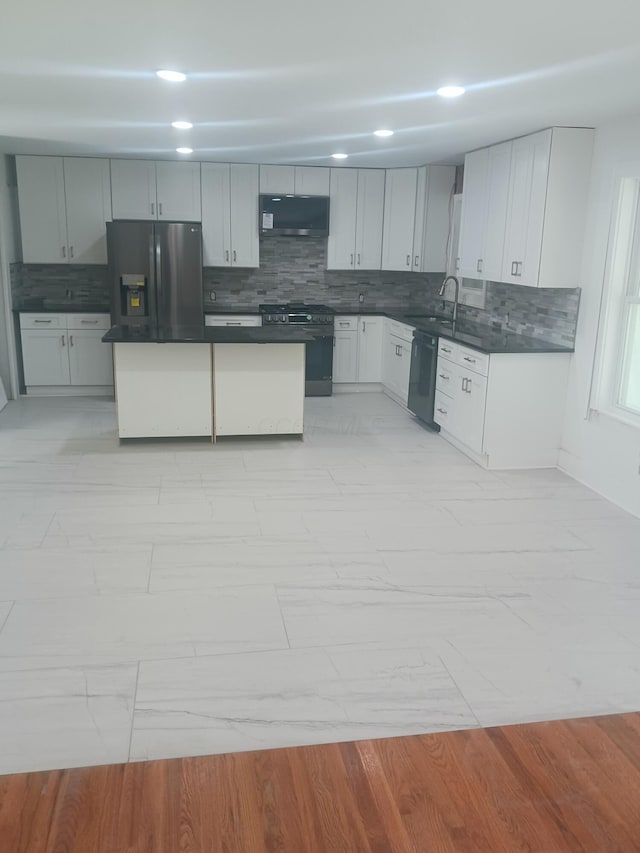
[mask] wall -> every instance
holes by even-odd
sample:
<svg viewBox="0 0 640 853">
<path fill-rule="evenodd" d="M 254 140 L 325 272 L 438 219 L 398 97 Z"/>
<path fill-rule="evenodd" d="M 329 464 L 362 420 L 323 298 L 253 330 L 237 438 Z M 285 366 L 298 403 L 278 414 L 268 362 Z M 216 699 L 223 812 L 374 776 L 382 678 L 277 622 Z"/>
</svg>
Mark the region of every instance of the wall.
<svg viewBox="0 0 640 853">
<path fill-rule="evenodd" d="M 0 373 L 6 393 L 9 398 L 17 396 L 17 370 L 15 364 L 15 346 L 11 313 L 10 284 L 10 269 L 12 264 L 20 259 L 20 250 L 17 225 L 17 192 L 13 158 L 6 156 L 0 156 Z"/>
<path fill-rule="evenodd" d="M 631 174 L 639 174 L 637 165 L 640 158 L 640 117 L 605 125 L 597 130 L 581 273 L 582 287 L 582 301 L 576 339 L 576 352 L 572 364 L 560 466 L 575 477 L 640 517 L 640 428 L 627 425 L 604 414 L 588 414 L 590 382 L 598 327 L 598 319 L 607 253 L 607 246 L 616 175 L 625 171 L 627 163 Z"/>
</svg>

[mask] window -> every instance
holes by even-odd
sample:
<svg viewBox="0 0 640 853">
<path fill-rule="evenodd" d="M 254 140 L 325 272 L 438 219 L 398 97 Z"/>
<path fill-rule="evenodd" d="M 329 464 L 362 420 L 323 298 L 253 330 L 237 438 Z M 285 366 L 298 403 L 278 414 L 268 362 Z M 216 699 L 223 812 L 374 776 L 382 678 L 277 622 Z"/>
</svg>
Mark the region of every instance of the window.
<svg viewBox="0 0 640 853">
<path fill-rule="evenodd" d="M 601 408 L 640 424 L 640 178 L 621 178 L 617 204 L 612 221 L 604 306 L 604 344 L 602 353 L 600 383 Z"/>
</svg>

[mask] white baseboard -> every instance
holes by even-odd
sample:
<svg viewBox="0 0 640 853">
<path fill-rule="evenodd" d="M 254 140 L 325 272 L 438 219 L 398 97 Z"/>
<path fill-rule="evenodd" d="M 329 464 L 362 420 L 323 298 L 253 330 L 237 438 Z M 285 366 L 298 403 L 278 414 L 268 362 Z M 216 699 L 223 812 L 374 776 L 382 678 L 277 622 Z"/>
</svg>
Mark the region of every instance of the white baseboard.
<svg viewBox="0 0 640 853">
<path fill-rule="evenodd" d="M 56 396 L 99 396 L 114 397 L 114 386 L 27 386 L 27 396 L 51 397 Z"/>
<path fill-rule="evenodd" d="M 333 383 L 333 393 L 360 393 L 381 392 L 385 390 L 382 383 Z"/>
</svg>

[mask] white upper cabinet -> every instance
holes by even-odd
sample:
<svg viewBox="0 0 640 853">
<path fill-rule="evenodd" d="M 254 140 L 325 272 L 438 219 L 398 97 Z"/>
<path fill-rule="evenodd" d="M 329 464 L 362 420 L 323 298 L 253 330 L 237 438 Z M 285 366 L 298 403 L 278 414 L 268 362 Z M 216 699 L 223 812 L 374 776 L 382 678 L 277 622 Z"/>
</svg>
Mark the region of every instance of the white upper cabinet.
<svg viewBox="0 0 640 853">
<path fill-rule="evenodd" d="M 355 251 L 355 268 L 365 270 L 379 270 L 381 266 L 382 241 L 385 183 L 385 171 L 378 169 L 359 169 L 358 174 L 356 216 Z"/>
<path fill-rule="evenodd" d="M 512 150 L 507 217 L 503 257 L 502 280 L 537 287 L 544 220 L 552 131 L 546 131 L 518 139 L 513 142 Z"/>
<path fill-rule="evenodd" d="M 353 269 L 355 265 L 355 252 L 356 222 L 358 187 L 358 170 L 345 168 L 331 169 L 330 184 L 330 223 L 327 250 L 327 269 Z"/>
<path fill-rule="evenodd" d="M 158 219 L 168 221 L 201 221 L 200 181 L 200 164 L 192 162 L 174 162 L 135 160 L 111 160 L 112 209 L 113 219 Z"/>
<path fill-rule="evenodd" d="M 64 173 L 68 243 L 68 254 L 70 263 L 89 264 L 107 264 L 106 229 L 106 222 L 111 219 L 111 201 L 109 161 L 105 159 L 85 158 L 64 158 Z"/>
<path fill-rule="evenodd" d="M 417 168 L 400 168 L 386 170 L 384 213 L 382 251 L 382 270 L 404 270 L 409 272 L 412 268 L 413 246 L 416 203 L 417 179 Z"/>
<path fill-rule="evenodd" d="M 158 161 L 156 165 L 156 180 L 157 214 L 159 220 L 172 221 L 201 221 L 201 179 L 199 162 L 164 162 Z"/>
<path fill-rule="evenodd" d="M 230 187 L 230 168 L 228 164 L 208 163 L 202 163 L 201 170 L 202 210 L 203 266 L 231 266 Z"/>
<path fill-rule="evenodd" d="M 279 165 L 260 165 L 260 194 L 288 194 L 318 196 L 328 196 L 330 192 L 330 169 L 326 167 L 314 167 Z"/>
<path fill-rule="evenodd" d="M 444 272 L 447 264 L 447 248 L 451 241 L 452 218 L 451 213 L 452 197 L 455 180 L 455 166 L 423 166 L 418 169 L 413 245 L 412 271 L 417 272 Z"/>
<path fill-rule="evenodd" d="M 295 170 L 294 191 L 296 195 L 328 196 L 330 192 L 330 168 L 326 167 L 314 167 L 296 166 Z"/>
<path fill-rule="evenodd" d="M 67 263 L 68 257 L 63 162 L 60 157 L 16 156 L 19 203 L 19 211 L 22 239 L 23 259 L 25 263 Z"/>
<path fill-rule="evenodd" d="M 574 288 L 579 286 L 580 262 L 584 231 L 594 133 L 591 129 L 573 128 L 553 128 L 469 154 L 465 160 L 459 272 L 462 277 L 493 280 L 547 288 Z"/>
<path fill-rule="evenodd" d="M 156 170 L 154 161 L 112 159 L 111 165 L 112 213 L 113 219 L 157 219 L 156 183 Z"/>
<path fill-rule="evenodd" d="M 259 238 L 258 227 L 259 177 L 257 165 L 244 165 L 230 164 L 230 214 L 231 236 L 231 266 L 246 267 L 259 267 Z"/>
<path fill-rule="evenodd" d="M 489 149 L 481 149 L 466 155 L 464 166 L 464 178 L 459 255 L 459 273 L 461 277 L 478 278 L 481 274 L 484 249 L 484 240 L 487 200 L 488 160 Z"/>
<path fill-rule="evenodd" d="M 294 194 L 295 190 L 295 167 L 286 165 L 261 165 L 259 168 L 259 186 L 261 194 Z"/>
<path fill-rule="evenodd" d="M 70 158 L 27 156 L 16 157 L 23 256 L 24 263 L 61 263 L 106 264 L 106 223 L 111 217 L 111 207 L 109 173 L 109 161 L 95 158 Z"/>
<path fill-rule="evenodd" d="M 203 266 L 216 266 L 259 267 L 258 210 L 259 181 L 258 166 L 247 165 L 202 163 L 202 190 Z"/>
</svg>

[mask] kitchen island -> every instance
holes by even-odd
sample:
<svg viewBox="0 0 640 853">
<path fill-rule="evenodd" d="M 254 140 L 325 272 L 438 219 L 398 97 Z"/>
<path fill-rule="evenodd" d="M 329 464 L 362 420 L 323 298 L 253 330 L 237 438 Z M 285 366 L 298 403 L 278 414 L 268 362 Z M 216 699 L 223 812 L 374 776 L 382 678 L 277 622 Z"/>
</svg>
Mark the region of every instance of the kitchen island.
<svg viewBox="0 0 640 853">
<path fill-rule="evenodd" d="M 312 336 L 306 331 L 265 327 L 218 328 L 201 325 L 191 327 L 113 326 L 101 340 L 113 344 L 114 370 L 119 438 L 208 437 L 275 434 L 302 435 L 305 386 L 305 348 Z"/>
</svg>

